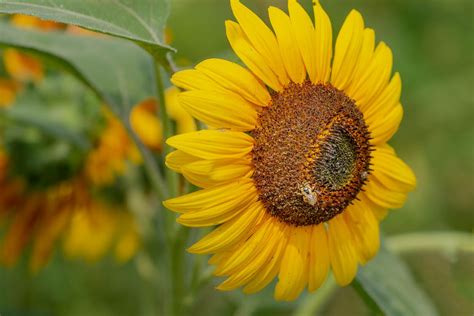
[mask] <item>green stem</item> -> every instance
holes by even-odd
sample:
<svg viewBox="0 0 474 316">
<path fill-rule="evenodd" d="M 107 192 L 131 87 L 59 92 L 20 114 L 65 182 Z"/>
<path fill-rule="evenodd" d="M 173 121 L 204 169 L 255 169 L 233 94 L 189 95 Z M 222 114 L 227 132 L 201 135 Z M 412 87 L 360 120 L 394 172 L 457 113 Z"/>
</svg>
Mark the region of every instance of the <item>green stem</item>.
<svg viewBox="0 0 474 316">
<path fill-rule="evenodd" d="M 157 162 L 153 155 L 150 151 L 143 143 L 136 134 L 131 127 L 127 119 L 124 124 L 128 133 L 140 152 L 143 159 L 145 168 L 149 177 L 153 188 L 157 195 L 160 200 L 166 200 L 169 196 L 169 192 L 162 175 L 160 170 L 159 170 Z"/>
<path fill-rule="evenodd" d="M 175 239 L 172 253 L 171 268 L 173 300 L 173 315 L 181 315 L 184 301 L 185 283 L 185 273 L 184 269 L 185 257 L 185 247 L 188 237 L 190 229 L 186 228 L 181 230 L 179 235 L 178 233 Z"/>
<path fill-rule="evenodd" d="M 162 126 L 163 132 L 162 146 L 164 155 L 168 154 L 172 149 L 166 144 L 166 140 L 173 135 L 173 130 L 171 122 L 167 111 L 165 93 L 163 82 L 161 74 L 161 67 L 157 60 L 155 62 L 155 69 L 156 91 L 158 99 L 159 107 L 159 113 Z M 169 194 L 173 197 L 177 195 L 178 179 L 177 174 L 168 168 L 165 168 L 165 176 L 167 181 Z"/>
</svg>

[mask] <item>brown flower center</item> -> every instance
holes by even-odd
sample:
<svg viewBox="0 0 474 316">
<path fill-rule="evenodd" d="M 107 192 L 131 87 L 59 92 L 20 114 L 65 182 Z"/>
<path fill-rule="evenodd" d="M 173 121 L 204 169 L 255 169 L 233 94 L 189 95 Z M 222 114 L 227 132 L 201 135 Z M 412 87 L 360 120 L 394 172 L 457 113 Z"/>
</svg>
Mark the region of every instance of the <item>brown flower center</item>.
<svg viewBox="0 0 474 316">
<path fill-rule="evenodd" d="M 251 132 L 256 142 L 252 154 L 252 158 L 255 170 L 253 178 L 261 200 L 270 214 L 289 224 L 297 226 L 318 224 L 329 220 L 344 210 L 356 197 L 367 178 L 369 172 L 371 147 L 369 143 L 370 136 L 362 114 L 357 108 L 354 102 L 343 93 L 330 85 L 316 84 L 307 81 L 302 84 L 291 84 L 279 93 L 273 93 L 270 105 L 262 110 L 259 115 L 257 127 Z"/>
</svg>

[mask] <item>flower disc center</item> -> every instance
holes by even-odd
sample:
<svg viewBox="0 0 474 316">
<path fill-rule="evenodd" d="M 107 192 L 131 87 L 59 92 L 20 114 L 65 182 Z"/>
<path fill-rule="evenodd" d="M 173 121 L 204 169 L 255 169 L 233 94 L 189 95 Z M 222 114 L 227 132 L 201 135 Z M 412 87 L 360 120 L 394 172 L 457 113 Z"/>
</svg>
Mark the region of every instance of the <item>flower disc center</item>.
<svg viewBox="0 0 474 316">
<path fill-rule="evenodd" d="M 371 148 L 369 142 L 370 136 L 362 114 L 357 108 L 354 102 L 339 90 L 329 85 L 319 84 L 315 85 L 308 81 L 301 84 L 290 83 L 282 92 L 272 94 L 271 104 L 259 114 L 257 128 L 251 133 L 256 142 L 252 154 L 252 158 L 255 169 L 253 179 L 258 190 L 260 199 L 270 214 L 289 224 L 297 226 L 318 224 L 329 220 L 344 210 L 357 195 L 367 178 L 369 172 Z"/>
</svg>

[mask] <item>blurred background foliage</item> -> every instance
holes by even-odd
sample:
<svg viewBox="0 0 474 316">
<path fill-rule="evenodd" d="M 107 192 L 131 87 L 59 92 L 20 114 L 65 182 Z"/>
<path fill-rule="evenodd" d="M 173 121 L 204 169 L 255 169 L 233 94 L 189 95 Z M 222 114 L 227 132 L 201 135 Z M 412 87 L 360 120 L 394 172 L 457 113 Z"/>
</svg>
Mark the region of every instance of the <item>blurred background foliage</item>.
<svg viewBox="0 0 474 316">
<path fill-rule="evenodd" d="M 415 170 L 419 186 L 402 209 L 392 212 L 382 225 L 386 238 L 400 234 L 447 230 L 471 233 L 473 228 L 474 192 L 474 48 L 474 3 L 469 0 L 440 0 L 420 1 L 398 0 L 345 0 L 322 2 L 333 22 L 333 30 L 337 32 L 346 14 L 354 7 L 363 14 L 366 24 L 376 30 L 377 39 L 385 41 L 394 52 L 394 69 L 400 72 L 403 83 L 402 101 L 405 113 L 401 128 L 392 141 L 399 155 Z M 144 180 L 139 158 L 126 154 L 117 176 L 103 185 L 92 179 L 87 179 L 86 162 L 91 152 L 98 148 L 110 120 L 93 93 L 77 80 L 45 62 L 46 73 L 43 80 L 29 83 L 23 86 L 12 107 L 2 112 L 0 117 L 1 143 L 13 163 L 8 175 L 22 177 L 31 191 L 45 190 L 80 173 L 85 175 L 88 194 L 113 208 L 120 203 L 126 205 L 125 214 L 139 214 L 140 222 L 136 224 L 137 235 L 144 239 L 155 229 L 146 221 L 156 202 L 147 195 L 148 185 Z M 30 246 L 12 267 L 0 267 L 0 314 L 7 315 L 146 315 L 154 311 L 158 302 L 152 279 L 154 274 L 161 274 L 153 266 L 153 260 L 137 244 L 128 257 L 117 260 L 116 250 L 103 250 L 99 257 L 88 260 L 86 255 L 67 255 L 65 241 L 58 241 L 51 258 L 42 269 L 32 269 Z M 206 58 L 219 57 L 234 59 L 225 37 L 224 20 L 232 18 L 229 2 L 220 0 L 173 0 L 166 37 L 178 51 L 174 59 L 180 67 L 188 67 Z M 403 253 L 417 281 L 433 300 L 441 315 L 471 315 L 474 311 L 474 257 L 471 251 L 439 252 L 432 250 L 411 250 Z M 292 303 L 275 303 L 270 288 L 257 295 L 245 297 L 237 291 L 231 293 L 215 292 L 211 283 L 202 293 L 193 311 L 198 315 L 286 315 L 293 312 L 304 316 L 303 307 L 325 296 L 330 297 L 321 309 L 327 315 L 366 315 L 371 314 L 351 287 L 327 293 L 325 289 Z M 260 16 L 267 17 L 266 9 L 270 4 L 284 8 L 287 0 L 255 0 L 244 2 Z M 0 236 L 6 237 L 8 226 L 0 225 Z M 2 78 L 7 72 L 2 63 L 0 70 Z M 301 1 L 309 11 L 311 1 Z"/>
</svg>

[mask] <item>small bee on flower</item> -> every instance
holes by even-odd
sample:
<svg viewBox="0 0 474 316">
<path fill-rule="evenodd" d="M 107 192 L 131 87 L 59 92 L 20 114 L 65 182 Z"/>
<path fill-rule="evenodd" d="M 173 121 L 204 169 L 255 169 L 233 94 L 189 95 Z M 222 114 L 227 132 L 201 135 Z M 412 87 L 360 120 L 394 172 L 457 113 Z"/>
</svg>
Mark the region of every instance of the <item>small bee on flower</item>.
<svg viewBox="0 0 474 316">
<path fill-rule="evenodd" d="M 301 193 L 302 191 L 304 201 L 312 206 L 314 206 L 317 202 L 317 193 L 313 193 L 313 191 L 310 185 L 306 183 L 301 187 Z"/>
</svg>

